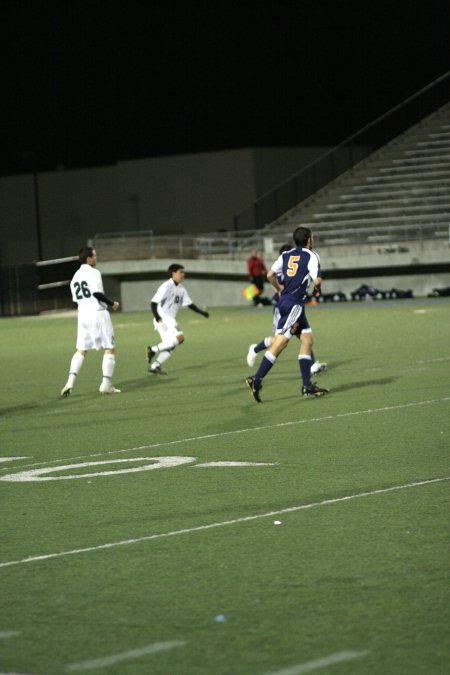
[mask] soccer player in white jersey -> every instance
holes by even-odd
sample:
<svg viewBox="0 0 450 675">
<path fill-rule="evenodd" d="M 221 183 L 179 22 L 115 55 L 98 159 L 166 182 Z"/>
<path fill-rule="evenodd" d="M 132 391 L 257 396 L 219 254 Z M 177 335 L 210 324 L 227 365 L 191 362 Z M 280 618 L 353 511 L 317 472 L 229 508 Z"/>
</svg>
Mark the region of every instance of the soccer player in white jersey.
<svg viewBox="0 0 450 675">
<path fill-rule="evenodd" d="M 312 280 L 314 287 L 314 293 L 316 297 L 320 295 L 322 282 L 319 256 L 312 250 L 314 241 L 311 229 L 299 225 L 293 233 L 293 237 L 296 247 L 281 254 L 274 263 L 268 273 L 267 278 L 280 295 L 279 305 L 280 315 L 274 340 L 265 354 L 255 375 L 247 377 L 246 382 L 250 389 L 255 400 L 261 402 L 260 393 L 262 386 L 262 382 L 276 362 L 278 357 L 287 346 L 292 337 L 296 335 L 302 324 L 308 288 Z M 302 395 L 306 397 L 322 396 L 328 393 L 328 389 L 319 387 L 311 381 L 311 374 L 313 338 L 312 330 L 300 332 L 300 350 L 298 358 L 300 373 L 302 380 Z M 281 277 L 282 283 L 278 282 Z"/>
<path fill-rule="evenodd" d="M 151 301 L 151 308 L 154 318 L 153 322 L 155 330 L 160 334 L 161 342 L 152 346 L 147 346 L 147 360 L 150 365 L 149 373 L 163 375 L 167 374 L 160 366 L 171 356 L 174 349 L 185 341 L 184 335 L 177 322 L 176 318 L 180 307 L 187 307 L 208 319 L 210 313 L 201 309 L 194 304 L 182 284 L 185 278 L 185 269 L 181 264 L 175 263 L 169 266 L 168 270 L 170 277 L 167 281 L 160 285 Z"/>
<path fill-rule="evenodd" d="M 61 391 L 61 396 L 65 398 L 69 396 L 75 384 L 76 378 L 83 364 L 88 350 L 104 348 L 104 354 L 102 364 L 102 380 L 99 390 L 101 394 L 116 394 L 121 392 L 115 388 L 111 382 L 115 366 L 115 343 L 113 327 L 109 313 L 106 308 L 111 307 L 115 312 L 119 307 L 119 302 L 111 300 L 105 296 L 100 272 L 95 268 L 97 261 L 96 250 L 90 247 L 83 247 L 79 253 L 81 265 L 73 277 L 70 284 L 73 302 L 78 305 L 78 324 L 76 350 L 72 358 L 67 382 Z"/>
</svg>

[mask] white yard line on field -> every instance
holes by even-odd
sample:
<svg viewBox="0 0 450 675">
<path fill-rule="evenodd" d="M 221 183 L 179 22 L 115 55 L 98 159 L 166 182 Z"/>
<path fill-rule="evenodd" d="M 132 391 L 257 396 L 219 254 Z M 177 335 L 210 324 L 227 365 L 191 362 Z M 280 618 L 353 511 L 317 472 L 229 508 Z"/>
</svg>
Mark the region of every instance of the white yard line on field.
<svg viewBox="0 0 450 675">
<path fill-rule="evenodd" d="M 168 650 L 185 645 L 185 641 L 168 641 L 166 642 L 159 642 L 129 651 L 90 660 L 85 660 L 77 663 L 71 664 L 66 667 L 66 672 L 84 672 L 90 670 L 95 670 L 107 667 L 118 663 L 135 659 L 145 656 Z"/>
<path fill-rule="evenodd" d="M 21 469 L 42 466 L 48 466 L 52 464 L 61 464 L 61 462 L 126 453 L 187 443 L 220 438 L 239 434 L 252 433 L 276 428 L 280 428 L 340 419 L 355 416 L 395 411 L 412 407 L 430 405 L 443 402 L 450 402 L 450 397 L 442 397 L 444 398 L 413 402 L 378 408 L 355 411 L 307 419 L 295 420 L 262 426 L 239 429 L 211 434 L 188 437 L 180 439 L 155 443 L 117 450 L 66 457 L 44 462 L 29 463 L 21 466 Z M 0 471 L 10 471 L 12 467 L 1 467 Z M 9 458 L 9 460 L 17 459 L 19 458 Z"/>
<path fill-rule="evenodd" d="M 95 552 L 118 547 L 132 545 L 153 540 L 194 533 L 216 528 L 253 521 L 263 518 L 270 518 L 284 514 L 320 507 L 391 492 L 438 483 L 450 480 L 450 476 L 418 481 L 411 483 L 382 488 L 355 494 L 285 508 L 264 513 L 241 517 L 226 521 L 221 521 L 184 529 L 148 535 L 132 539 L 124 540 L 53 553 L 31 556 L 17 560 L 0 562 L 0 568 L 4 568 L 29 563 L 85 553 Z"/>
<path fill-rule="evenodd" d="M 364 651 L 345 651 L 343 652 L 335 653 L 328 656 L 317 659 L 280 670 L 269 673 L 266 675 L 303 675 L 325 667 L 344 662 L 365 656 L 370 652 Z"/>
<path fill-rule="evenodd" d="M 21 633 L 18 631 L 0 631 L 0 640 L 5 639 L 19 635 Z"/>
</svg>

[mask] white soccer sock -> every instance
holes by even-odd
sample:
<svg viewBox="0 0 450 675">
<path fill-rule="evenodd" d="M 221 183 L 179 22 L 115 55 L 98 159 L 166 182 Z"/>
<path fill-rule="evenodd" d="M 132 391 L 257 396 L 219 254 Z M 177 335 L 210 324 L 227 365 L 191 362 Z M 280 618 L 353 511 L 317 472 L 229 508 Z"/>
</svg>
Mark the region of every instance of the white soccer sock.
<svg viewBox="0 0 450 675">
<path fill-rule="evenodd" d="M 154 352 L 160 351 L 159 352 L 170 350 L 176 347 L 179 343 L 176 337 L 172 339 L 168 339 L 165 341 L 163 341 L 157 345 L 151 347 Z"/>
<path fill-rule="evenodd" d="M 102 384 L 106 385 L 109 384 L 112 378 L 115 366 L 115 358 L 114 354 L 104 354 L 102 364 L 102 371 L 103 377 Z"/>
<path fill-rule="evenodd" d="M 160 352 L 157 358 L 154 363 L 155 366 L 160 365 L 161 365 L 166 361 L 172 356 L 172 352 L 170 351 L 163 351 L 161 352 Z"/>
<path fill-rule="evenodd" d="M 73 388 L 75 383 L 76 377 L 80 370 L 83 364 L 84 360 L 84 355 L 77 351 L 73 355 L 70 366 L 70 370 L 68 378 L 67 385 L 69 388 Z"/>
</svg>

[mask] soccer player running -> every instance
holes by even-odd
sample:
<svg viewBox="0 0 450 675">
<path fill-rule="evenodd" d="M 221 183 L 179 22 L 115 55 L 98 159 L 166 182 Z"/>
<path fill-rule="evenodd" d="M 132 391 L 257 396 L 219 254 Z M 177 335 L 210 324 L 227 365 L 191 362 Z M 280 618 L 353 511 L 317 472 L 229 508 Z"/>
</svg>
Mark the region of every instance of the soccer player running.
<svg viewBox="0 0 450 675">
<path fill-rule="evenodd" d="M 147 360 L 150 365 L 149 373 L 157 375 L 167 375 L 166 371 L 161 369 L 161 365 L 170 358 L 174 349 L 185 341 L 184 335 L 177 323 L 176 317 L 180 307 L 187 307 L 208 319 L 210 313 L 197 307 L 192 301 L 182 283 L 185 278 L 185 269 L 181 264 L 175 263 L 169 266 L 168 271 L 171 277 L 159 287 L 151 301 L 151 308 L 154 318 L 153 322 L 155 330 L 160 334 L 161 342 L 152 346 L 147 346 Z M 151 363 L 155 356 L 155 360 Z"/>
<path fill-rule="evenodd" d="M 274 340 L 265 354 L 255 375 L 247 377 L 246 382 L 250 389 L 255 400 L 261 402 L 260 392 L 262 388 L 262 380 L 267 375 L 281 353 L 287 346 L 291 338 L 300 331 L 300 351 L 298 359 L 302 381 L 302 395 L 306 397 L 322 396 L 328 393 L 329 389 L 321 388 L 311 381 L 311 375 L 313 336 L 312 332 L 304 314 L 308 288 L 312 280 L 314 287 L 314 295 L 319 296 L 321 291 L 320 258 L 312 249 L 314 241 L 311 229 L 301 226 L 292 233 L 296 247 L 281 254 L 272 266 L 267 275 L 268 280 L 280 294 L 279 307 L 280 316 Z M 281 276 L 283 280 L 283 285 L 277 280 Z"/>
<path fill-rule="evenodd" d="M 70 284 L 73 302 L 78 305 L 78 323 L 76 349 L 71 361 L 67 382 L 61 391 L 61 397 L 66 398 L 70 395 L 88 350 L 104 348 L 104 354 L 102 364 L 102 380 L 99 390 L 101 394 L 116 394 L 121 392 L 115 388 L 111 382 L 115 366 L 115 339 L 111 319 L 106 307 L 110 306 L 115 312 L 119 307 L 119 302 L 111 300 L 104 294 L 102 279 L 100 272 L 96 269 L 97 259 L 96 251 L 91 247 L 82 247 L 79 253 L 80 267 L 73 277 Z"/>
<path fill-rule="evenodd" d="M 279 309 L 279 303 L 280 297 L 277 291 L 272 298 L 272 303 L 274 307 L 273 314 L 273 335 L 265 337 L 261 342 L 250 344 L 247 356 L 247 363 L 250 368 L 255 365 L 257 354 L 270 347 L 273 343 L 277 328 L 280 316 Z M 327 363 L 316 360 L 314 352 L 311 350 L 311 374 L 315 375 L 321 373 L 327 369 Z M 305 311 L 302 312 L 302 320 L 303 330 L 310 332 L 311 330 L 307 320 Z M 279 255 L 292 249 L 292 245 L 286 244 L 280 247 L 279 251 Z M 300 339 L 302 328 L 300 325 L 299 329 L 296 333 L 296 337 Z M 282 275 L 278 275 L 277 278 L 279 284 L 283 283 Z"/>
</svg>

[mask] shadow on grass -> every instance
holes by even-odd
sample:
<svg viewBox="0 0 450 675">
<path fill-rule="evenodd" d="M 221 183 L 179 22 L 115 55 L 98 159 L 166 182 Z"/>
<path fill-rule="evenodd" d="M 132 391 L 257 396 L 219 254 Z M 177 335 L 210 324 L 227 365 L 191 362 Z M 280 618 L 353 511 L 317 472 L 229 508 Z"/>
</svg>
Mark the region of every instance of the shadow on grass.
<svg viewBox="0 0 450 675">
<path fill-rule="evenodd" d="M 357 382 L 351 382 L 333 387 L 330 393 L 335 393 L 342 392 L 353 389 L 376 386 L 387 386 L 392 384 L 400 378 L 397 377 L 387 377 L 385 378 L 369 380 L 364 380 Z"/>
</svg>

